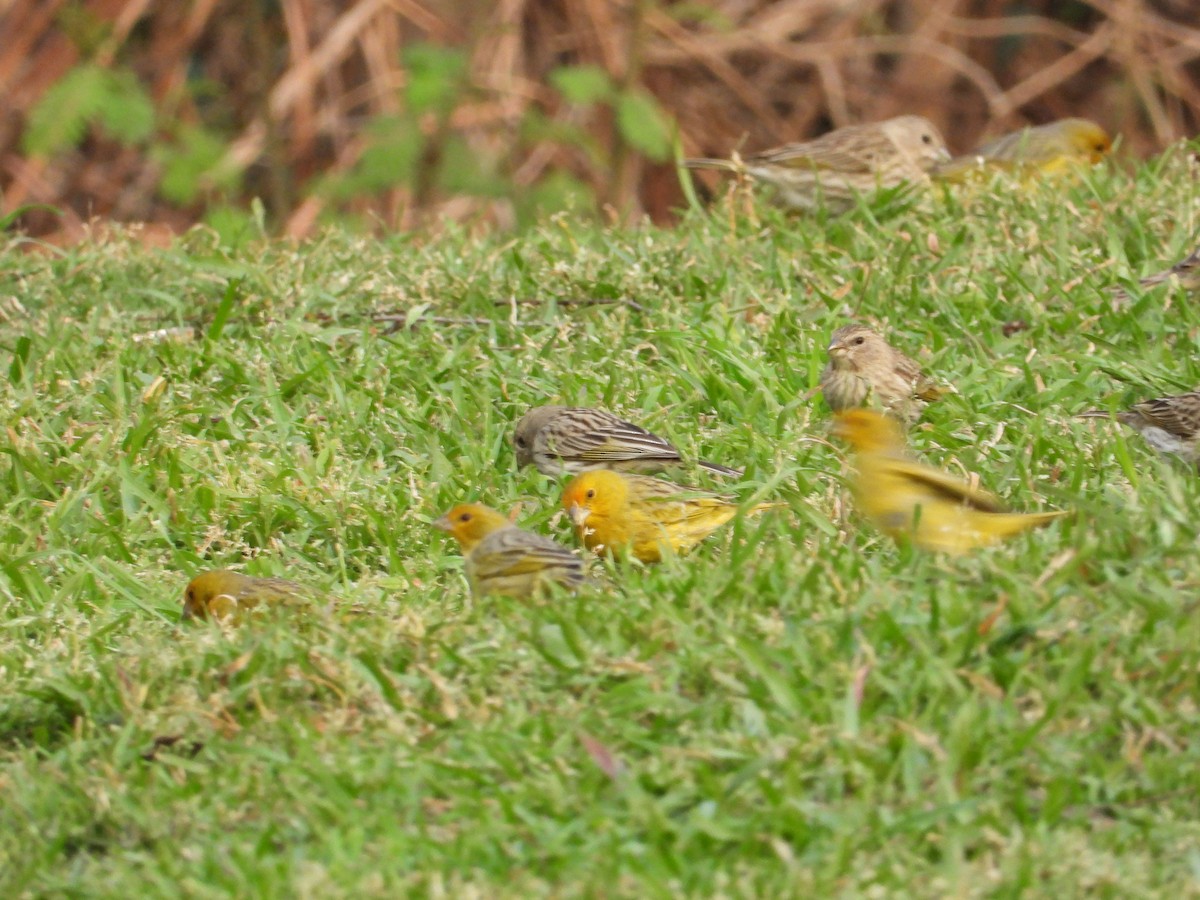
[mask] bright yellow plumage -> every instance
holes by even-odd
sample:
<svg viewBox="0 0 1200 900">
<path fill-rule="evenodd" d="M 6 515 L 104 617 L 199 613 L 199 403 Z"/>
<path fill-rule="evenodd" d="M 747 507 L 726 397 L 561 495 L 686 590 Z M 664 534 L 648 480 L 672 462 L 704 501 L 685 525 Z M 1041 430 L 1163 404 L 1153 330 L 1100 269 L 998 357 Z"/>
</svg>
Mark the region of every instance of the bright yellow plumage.
<svg viewBox="0 0 1200 900">
<path fill-rule="evenodd" d="M 999 499 L 985 490 L 907 457 L 899 424 L 874 410 L 854 409 L 836 415 L 834 433 L 850 442 L 856 450 L 855 471 L 852 486 L 857 508 L 881 530 L 896 539 L 907 539 L 926 549 L 959 554 L 1049 522 L 1067 512 L 1015 513 L 1006 511 Z"/>
</svg>

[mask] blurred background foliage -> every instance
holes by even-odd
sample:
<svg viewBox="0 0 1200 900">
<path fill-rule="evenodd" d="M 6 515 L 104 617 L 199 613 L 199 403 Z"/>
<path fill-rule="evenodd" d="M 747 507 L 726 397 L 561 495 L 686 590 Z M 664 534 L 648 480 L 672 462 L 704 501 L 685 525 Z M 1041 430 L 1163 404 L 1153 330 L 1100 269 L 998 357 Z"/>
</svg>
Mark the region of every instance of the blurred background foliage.
<svg viewBox="0 0 1200 900">
<path fill-rule="evenodd" d="M 448 219 L 486 226 L 519 227 L 545 212 L 564 209 L 621 222 L 643 215 L 667 222 L 683 203 L 673 155 L 726 156 L 812 136 L 838 126 L 912 111 L 935 120 L 956 152 L 1000 131 L 1070 115 L 1091 117 L 1122 136 L 1125 153 L 1146 157 L 1195 132 L 1200 114 L 1200 30 L 1194 0 L 658 0 L 238 0 L 8 0 L 0 6 L 0 219 L 46 237 L 73 240 L 92 217 L 149 223 L 148 240 L 206 221 L 230 240 L 249 231 L 304 236 L 329 220 L 374 230 L 426 227 Z"/>
</svg>

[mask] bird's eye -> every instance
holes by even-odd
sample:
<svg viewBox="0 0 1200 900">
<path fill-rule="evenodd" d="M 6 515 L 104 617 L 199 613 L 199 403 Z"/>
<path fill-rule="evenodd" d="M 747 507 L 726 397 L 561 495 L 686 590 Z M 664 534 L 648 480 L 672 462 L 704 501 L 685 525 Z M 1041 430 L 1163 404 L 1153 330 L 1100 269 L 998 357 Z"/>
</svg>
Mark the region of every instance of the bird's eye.
<svg viewBox="0 0 1200 900">
<path fill-rule="evenodd" d="M 595 496 L 595 489 L 589 489 L 586 493 L 586 499 L 593 499 Z"/>
<path fill-rule="evenodd" d="M 922 141 L 926 144 L 932 144 L 933 140 L 932 135 L 926 133 L 922 135 Z"/>
<path fill-rule="evenodd" d="M 865 343 L 865 339 L 862 335 L 853 340 L 855 345 L 861 345 Z"/>
<path fill-rule="evenodd" d="M 519 447 L 523 448 L 526 444 L 526 440 L 522 437 L 519 436 L 515 438 L 515 444 Z"/>
<path fill-rule="evenodd" d="M 472 517 L 470 513 L 462 513 L 458 519 L 462 522 L 466 522 L 470 521 Z"/>
</svg>

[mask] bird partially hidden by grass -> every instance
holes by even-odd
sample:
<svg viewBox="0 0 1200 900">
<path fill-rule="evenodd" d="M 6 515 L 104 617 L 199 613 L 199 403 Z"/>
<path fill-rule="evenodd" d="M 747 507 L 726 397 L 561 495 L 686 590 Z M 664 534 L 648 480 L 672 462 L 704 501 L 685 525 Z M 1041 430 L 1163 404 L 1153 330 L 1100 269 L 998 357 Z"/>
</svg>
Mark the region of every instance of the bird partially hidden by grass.
<svg viewBox="0 0 1200 900">
<path fill-rule="evenodd" d="M 1150 446 L 1160 453 L 1177 456 L 1194 465 L 1200 465 L 1200 390 L 1177 395 L 1158 398 L 1136 403 L 1130 409 L 1116 412 L 1115 419 L 1139 432 Z M 1091 410 L 1080 414 L 1080 418 L 1108 418 L 1115 415 L 1105 410 Z"/>
<path fill-rule="evenodd" d="M 474 598 L 495 594 L 527 600 L 553 585 L 572 590 L 584 581 L 583 561 L 569 549 L 544 536 L 519 528 L 499 512 L 482 504 L 458 504 L 433 523 L 434 527 L 453 535 L 465 555 L 464 570 Z"/>
<path fill-rule="evenodd" d="M 1163 283 L 1174 280 L 1188 293 L 1200 292 L 1200 246 L 1186 257 L 1167 269 L 1139 279 L 1138 284 L 1143 289 L 1151 288 Z M 1130 295 L 1127 290 L 1119 286 L 1109 287 L 1109 292 L 1118 300 L 1128 300 Z"/>
<path fill-rule="evenodd" d="M 828 347 L 828 362 L 820 377 L 820 386 L 828 406 L 835 412 L 863 406 L 878 406 L 908 426 L 919 418 L 924 404 L 938 399 L 947 392 L 923 374 L 917 363 L 889 344 L 881 335 L 864 325 L 853 323 L 835 330 Z"/>
<path fill-rule="evenodd" d="M 856 451 L 851 486 L 858 510 L 882 531 L 898 541 L 907 540 L 924 549 L 959 554 L 994 543 L 1028 529 L 1047 524 L 1068 512 L 1010 513 L 996 496 L 963 480 L 911 459 L 906 453 L 902 430 L 896 421 L 872 409 L 855 409 L 836 414 L 833 433 L 849 442 Z"/>
<path fill-rule="evenodd" d="M 213 619 L 224 622 L 241 621 L 246 613 L 286 607 L 300 607 L 312 604 L 316 599 L 316 594 L 311 589 L 286 579 L 250 576 L 228 570 L 212 570 L 193 577 L 185 589 L 182 616 L 182 620 L 201 619 Z"/>
<path fill-rule="evenodd" d="M 603 468 L 629 472 L 653 472 L 684 468 L 686 464 L 678 450 L 669 441 L 611 413 L 601 409 L 547 405 L 533 408 L 524 414 L 515 427 L 513 440 L 518 468 L 533 464 L 542 473 L 551 476 Z M 724 476 L 739 476 L 738 470 L 703 460 L 696 460 L 697 467 Z"/>
<path fill-rule="evenodd" d="M 810 141 L 793 143 L 742 158 L 724 159 L 691 158 L 684 161 L 685 167 L 692 169 L 717 169 L 739 174 L 744 173 L 770 186 L 783 206 L 797 210 L 812 210 L 823 207 L 836 214 L 851 208 L 859 196 L 868 196 L 881 189 L 893 189 L 908 184 L 927 185 L 931 182 L 927 173 L 937 165 L 950 159 L 944 139 L 935 125 L 924 117 L 907 115 L 878 122 L 842 127 Z"/>
<path fill-rule="evenodd" d="M 682 486 L 657 478 L 608 470 L 594 470 L 576 476 L 564 489 L 562 504 L 574 525 L 577 536 L 587 548 L 599 554 L 609 554 L 621 558 L 631 557 L 645 563 L 659 562 L 667 555 L 684 554 L 738 514 L 740 507 L 730 499 L 711 492 Z M 761 503 L 744 510 L 747 516 L 784 505 L 779 503 Z"/>
<path fill-rule="evenodd" d="M 987 142 L 971 153 L 957 157 L 938 167 L 931 173 L 936 181 L 962 182 L 1004 171 L 1023 178 L 1038 177 L 1076 170 L 1099 163 L 1111 149 L 1112 141 L 1107 132 L 1097 123 L 1081 118 L 1067 118 L 1043 125 L 1023 128 Z"/>
</svg>

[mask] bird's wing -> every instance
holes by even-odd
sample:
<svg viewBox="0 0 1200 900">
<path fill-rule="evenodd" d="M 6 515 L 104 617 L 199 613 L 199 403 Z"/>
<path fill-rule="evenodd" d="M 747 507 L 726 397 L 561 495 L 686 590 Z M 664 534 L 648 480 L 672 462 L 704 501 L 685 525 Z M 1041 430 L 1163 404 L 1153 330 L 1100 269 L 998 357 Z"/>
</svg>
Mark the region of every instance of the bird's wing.
<svg viewBox="0 0 1200 900">
<path fill-rule="evenodd" d="M 961 479 L 938 470 L 907 459 L 891 458 L 888 462 L 888 467 L 895 476 L 902 477 L 937 498 L 985 512 L 1005 512 L 1006 508 L 996 496 L 981 488 L 973 486 Z"/>
<path fill-rule="evenodd" d="M 555 437 L 550 452 L 567 459 L 578 459 L 594 462 L 608 462 L 643 459 L 657 459 L 666 462 L 678 461 L 681 457 L 675 447 L 668 441 L 638 426 L 613 417 L 596 428 L 580 429 Z"/>
<path fill-rule="evenodd" d="M 819 140 L 789 144 L 748 157 L 745 161 L 750 164 L 769 164 L 786 167 L 820 169 L 849 173 L 859 173 L 868 174 L 874 171 L 872 154 L 864 153 L 849 149 L 844 141 L 825 141 Z"/>
<path fill-rule="evenodd" d="M 1200 390 L 1173 397 L 1159 398 L 1141 402 L 1133 406 L 1130 413 L 1142 420 L 1143 424 L 1154 425 L 1182 438 L 1190 438 L 1200 432 Z"/>
<path fill-rule="evenodd" d="M 582 563 L 578 556 L 565 547 L 543 536 L 513 527 L 495 532 L 483 541 L 472 553 L 472 559 L 476 570 L 484 574 L 485 578 L 537 573 L 551 568 L 567 570 L 572 581 L 582 579 Z"/>
</svg>

